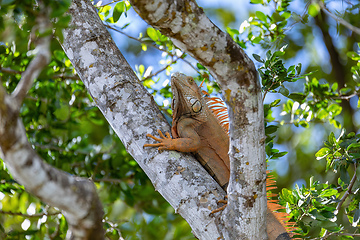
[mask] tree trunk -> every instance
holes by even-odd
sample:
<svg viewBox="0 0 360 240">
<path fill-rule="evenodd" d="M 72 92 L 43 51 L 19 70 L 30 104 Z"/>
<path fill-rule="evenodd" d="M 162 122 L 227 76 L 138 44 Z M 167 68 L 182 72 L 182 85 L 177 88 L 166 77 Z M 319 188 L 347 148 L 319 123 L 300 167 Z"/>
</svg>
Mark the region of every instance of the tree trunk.
<svg viewBox="0 0 360 240">
<path fill-rule="evenodd" d="M 50 62 L 50 36 L 39 39 L 35 52 L 38 53 L 28 66 L 15 90 L 11 95 L 7 94 L 4 88 L 0 85 L 0 144 L 2 156 L 1 156 L 12 175 L 20 184 L 24 185 L 26 190 L 44 202 L 63 211 L 69 225 L 70 232 L 69 239 L 104 239 L 104 232 L 102 226 L 103 210 L 94 185 L 91 181 L 70 175 L 53 167 L 46 163 L 41 158 L 34 150 L 28 141 L 23 123 L 19 115 L 21 105 L 28 91 L 31 87 L 34 79 L 38 77 L 41 71 Z M 40 31 L 47 28 L 42 29 L 41 26 L 48 26 L 49 17 L 41 15 L 38 19 Z"/>
<path fill-rule="evenodd" d="M 230 120 L 230 146 L 229 153 L 231 165 L 230 183 L 228 188 L 229 204 L 222 216 L 228 232 L 223 234 L 230 239 L 240 239 L 241 237 L 251 239 L 266 239 L 265 225 L 266 201 L 266 193 L 265 188 L 266 172 L 264 143 L 265 137 L 264 133 L 263 110 L 260 85 L 257 78 L 257 73 L 253 63 L 244 52 L 231 38 L 228 34 L 223 32 L 207 18 L 202 9 L 198 7 L 194 1 L 181 1 L 161 0 L 156 1 L 132 0 L 132 5 L 141 17 L 148 23 L 170 38 L 177 46 L 191 55 L 207 68 L 218 82 L 228 107 Z M 237 220 L 240 224 L 234 224 Z"/>
<path fill-rule="evenodd" d="M 85 0 L 75 0 L 69 10 L 72 17 L 71 27 L 65 31 L 62 46 L 92 97 L 129 152 L 148 176 L 157 190 L 190 225 L 195 236 L 200 239 L 266 239 L 265 216 L 266 212 L 264 135 L 263 112 L 260 88 L 253 63 L 229 36 L 218 29 L 194 2 L 172 1 L 168 3 L 162 1 L 153 3 L 133 1 L 133 5 L 144 19 L 173 39 L 174 43 L 191 54 L 210 70 L 222 88 L 229 107 L 231 129 L 230 140 L 231 175 L 229 189 L 229 204 L 224 212 L 209 216 L 211 210 L 217 208 L 217 200 L 223 199 L 225 193 L 193 157 L 188 154 L 171 151 L 158 152 L 155 148 L 143 148 L 144 144 L 150 142 L 146 137 L 146 133 L 155 134 L 157 129 L 170 132 L 170 127 L 156 105 L 152 97 L 142 85 L 114 43 L 90 2 Z"/>
</svg>

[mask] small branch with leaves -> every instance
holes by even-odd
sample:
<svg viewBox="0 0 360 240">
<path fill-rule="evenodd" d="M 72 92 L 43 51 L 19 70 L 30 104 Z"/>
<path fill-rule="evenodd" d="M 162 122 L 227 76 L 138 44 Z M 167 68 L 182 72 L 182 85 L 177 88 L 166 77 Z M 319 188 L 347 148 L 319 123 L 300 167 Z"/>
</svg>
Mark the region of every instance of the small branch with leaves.
<svg viewBox="0 0 360 240">
<path fill-rule="evenodd" d="M 345 27 L 357 34 L 360 35 L 360 28 L 354 26 L 348 22 L 332 13 L 325 5 L 323 1 L 317 1 L 317 2 L 322 10 L 329 16 L 341 24 Z"/>
<path fill-rule="evenodd" d="M 137 38 L 134 37 L 117 28 L 112 26 L 108 24 L 104 24 L 107 28 L 111 29 L 125 36 L 142 44 L 145 44 L 167 54 L 172 57 L 180 57 L 177 59 L 180 59 L 188 65 L 193 69 L 200 74 L 199 70 L 194 66 L 187 60 L 183 57 L 186 55 L 184 52 L 180 55 L 181 57 L 168 51 L 164 48 L 160 48 L 158 45 L 150 44 L 149 41 L 145 41 L 141 39 Z"/>
</svg>

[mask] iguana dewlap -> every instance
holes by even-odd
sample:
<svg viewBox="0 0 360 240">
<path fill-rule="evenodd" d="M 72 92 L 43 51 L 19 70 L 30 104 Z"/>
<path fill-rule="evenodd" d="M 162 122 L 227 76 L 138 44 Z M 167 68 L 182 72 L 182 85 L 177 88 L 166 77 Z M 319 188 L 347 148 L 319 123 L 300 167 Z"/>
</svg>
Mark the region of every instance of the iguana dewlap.
<svg viewBox="0 0 360 240">
<path fill-rule="evenodd" d="M 209 173 L 221 186 L 226 192 L 230 174 L 230 163 L 228 154 L 229 146 L 229 138 L 226 130 L 220 124 L 218 119 L 209 108 L 207 104 L 208 99 L 203 97 L 200 89 L 195 82 L 193 78 L 180 73 L 174 73 L 171 78 L 171 87 L 173 95 L 172 104 L 173 116 L 172 127 L 171 131 L 173 136 L 173 140 L 168 132 L 165 137 L 159 129 L 160 139 L 150 134 L 146 135 L 159 142 L 154 144 L 145 144 L 144 147 L 158 147 L 159 150 L 174 150 L 182 152 L 192 152 L 196 158 Z M 290 238 L 285 229 L 277 219 L 268 206 L 267 215 L 267 232 L 270 240 L 285 240 Z"/>
</svg>

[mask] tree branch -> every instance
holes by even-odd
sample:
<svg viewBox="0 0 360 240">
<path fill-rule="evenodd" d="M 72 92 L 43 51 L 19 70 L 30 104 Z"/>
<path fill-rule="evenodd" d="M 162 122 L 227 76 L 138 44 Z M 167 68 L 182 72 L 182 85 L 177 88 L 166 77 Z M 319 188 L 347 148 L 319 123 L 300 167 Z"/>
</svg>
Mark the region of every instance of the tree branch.
<svg viewBox="0 0 360 240">
<path fill-rule="evenodd" d="M 76 75 L 66 75 L 63 73 L 59 74 L 51 75 L 51 78 L 54 79 L 60 78 L 61 79 L 65 79 L 80 80 L 80 78 Z M 2 68 L 0 65 L 0 72 L 2 72 L 12 74 L 23 74 L 24 72 L 22 71 L 14 70 L 10 68 Z"/>
<path fill-rule="evenodd" d="M 154 100 L 141 83 L 115 44 L 106 28 L 98 16 L 96 10 L 88 0 L 75 0 L 68 11 L 72 16 L 71 27 L 64 31 L 64 40 L 62 46 L 90 94 L 99 108 L 122 142 L 126 149 L 133 157 L 151 180 L 157 191 L 170 203 L 172 207 L 188 221 L 197 237 L 204 239 L 213 239 L 221 236 L 220 225 L 217 219 L 209 216 L 211 209 L 217 208 L 217 200 L 219 195 L 225 195 L 224 191 L 197 161 L 191 155 L 172 151 L 159 153 L 157 149 L 145 148 L 142 146 L 150 140 L 145 137 L 147 133 L 155 134 L 158 128 L 170 132 L 170 126 L 159 110 Z M 178 168 L 186 169 L 179 174 Z"/>
<path fill-rule="evenodd" d="M 148 46 L 150 46 L 162 52 L 166 53 L 172 57 L 176 57 L 178 56 L 169 52 L 164 49 L 161 48 L 156 45 L 150 44 L 147 42 L 140 39 L 134 37 L 114 27 L 109 25 L 110 24 L 105 24 L 106 27 L 115 31 L 126 36 L 127 37 L 140 43 L 145 44 Z M 180 59 L 185 62 L 187 64 L 197 72 L 199 72 L 197 68 L 196 68 L 187 60 L 183 58 Z M 184 54 L 180 55 L 183 56 Z"/>
<path fill-rule="evenodd" d="M 150 79 L 155 76 L 164 71 L 174 63 L 175 63 L 185 54 L 183 54 L 180 56 L 175 57 L 175 59 L 172 59 L 170 63 L 166 64 L 165 66 L 154 73 L 147 76 L 145 76 L 143 77 L 145 78 L 140 80 L 143 81 Z"/>
<path fill-rule="evenodd" d="M 50 37 L 46 36 L 38 40 L 40 42 L 35 50 L 37 55 L 31 62 L 23 74 L 21 80 L 11 96 L 7 94 L 4 88 L 0 84 L 0 143 L 2 158 L 6 164 L 9 171 L 17 182 L 25 186 L 26 190 L 46 203 L 62 210 L 68 222 L 70 232 L 69 237 L 72 239 L 104 239 L 104 232 L 102 226 L 102 219 L 103 213 L 101 203 L 97 195 L 96 189 L 92 181 L 74 176 L 68 174 L 55 168 L 44 162 L 42 158 L 34 151 L 28 141 L 23 123 L 19 116 L 19 109 L 28 91 L 31 87 L 34 80 L 40 73 L 50 60 L 50 54 L 49 47 Z M 42 31 L 47 24 L 43 21 L 49 21 L 44 14 L 38 22 Z M 42 10 L 48 12 L 46 8 Z"/>
<path fill-rule="evenodd" d="M 23 74 L 21 79 L 14 91 L 13 90 L 12 97 L 13 97 L 15 106 L 14 107 L 19 109 L 27 93 L 32 86 L 34 79 L 38 77 L 43 68 L 49 63 L 51 56 L 50 49 L 50 36 L 39 38 L 38 42 L 37 47 L 33 50 L 36 55 L 34 59 L 30 63 Z M 41 33 L 45 32 L 49 26 L 49 20 L 46 12 L 44 12 L 38 16 L 37 21 L 40 34 Z"/>
<path fill-rule="evenodd" d="M 228 34 L 223 32 L 207 18 L 202 9 L 198 7 L 194 1 L 187 1 L 157 0 L 153 1 L 139 0 L 132 0 L 131 3 L 135 10 L 146 22 L 159 30 L 171 39 L 176 46 L 193 57 L 206 67 L 218 82 L 228 107 L 230 122 L 230 147 L 229 152 L 231 173 L 229 187 L 228 186 L 229 203 L 222 216 L 223 222 L 227 229 L 225 238 L 235 239 L 239 236 L 250 239 L 259 239 L 266 238 L 265 216 L 266 210 L 266 197 L 265 188 L 266 170 L 264 144 L 260 140 L 264 138 L 263 108 L 260 85 L 257 78 L 258 74 L 253 63 L 245 53 L 231 38 Z"/>
<path fill-rule="evenodd" d="M 99 237 L 97 239 L 103 239 L 102 220 L 103 214 L 101 204 L 98 198 L 94 184 L 88 180 L 72 176 L 45 163 L 32 148 L 27 139 L 24 127 L 21 120 L 18 116 L 18 109 L 13 109 L 13 98 L 7 95 L 2 87 L 0 87 L 0 144 L 2 152 L 2 157 L 13 177 L 21 184 L 25 186 L 26 190 L 48 204 L 63 210 L 73 236 L 78 239 L 91 239 L 89 236 Z"/>
<path fill-rule="evenodd" d="M 340 200 L 340 201 L 337 206 L 335 211 L 335 215 L 337 215 L 339 212 L 342 206 L 346 199 L 350 194 L 355 183 L 357 179 L 356 172 L 356 162 L 354 165 L 354 170 L 355 168 L 354 174 L 351 180 L 347 190 L 344 194 Z M 327 231 L 326 229 L 323 235 L 324 236 L 319 239 L 326 239 L 332 235 L 333 235 L 336 233 L 334 232 L 328 233 L 328 229 Z M 337 235 L 349 235 L 345 233 L 343 234 L 336 234 Z M 351 236 L 355 236 L 356 234 L 354 235 L 350 234 Z"/>
<path fill-rule="evenodd" d="M 26 214 L 18 212 L 4 211 L 0 210 L 1 215 L 2 214 L 16 216 L 21 216 L 27 218 L 40 218 L 44 216 L 50 216 L 55 215 L 62 214 L 61 212 L 47 213 L 31 214 Z"/>
<path fill-rule="evenodd" d="M 332 76 L 333 80 L 339 84 L 339 88 L 342 88 L 346 86 L 348 72 L 340 59 L 341 59 L 338 49 L 334 46 L 333 40 L 329 33 L 329 26 L 325 20 L 326 16 L 325 15 L 325 11 L 322 10 L 314 19 L 316 24 L 320 29 L 322 33 L 324 40 L 325 45 L 329 53 L 330 57 L 330 61 L 332 68 L 331 76 L 330 77 L 330 81 Z M 356 127 L 353 120 L 351 120 L 354 114 L 354 110 L 353 109 L 348 101 L 342 101 L 341 105 L 343 109 L 343 113 L 345 114 L 344 119 L 344 125 L 348 131 L 356 131 Z"/>
<path fill-rule="evenodd" d="M 354 164 L 355 168 L 355 171 L 353 176 L 351 180 L 347 190 L 344 194 L 337 206 L 336 209 L 337 214 L 340 210 L 342 205 L 345 201 L 346 199 L 350 194 L 355 183 L 357 179 L 356 172 L 356 164 Z"/>
<path fill-rule="evenodd" d="M 354 32 L 359 35 L 360 35 L 360 28 L 358 28 L 352 25 L 343 19 L 338 17 L 334 14 L 328 10 L 324 3 L 322 1 L 318 1 L 318 3 L 320 7 L 325 13 L 336 21 L 338 22 L 350 30 Z"/>
</svg>

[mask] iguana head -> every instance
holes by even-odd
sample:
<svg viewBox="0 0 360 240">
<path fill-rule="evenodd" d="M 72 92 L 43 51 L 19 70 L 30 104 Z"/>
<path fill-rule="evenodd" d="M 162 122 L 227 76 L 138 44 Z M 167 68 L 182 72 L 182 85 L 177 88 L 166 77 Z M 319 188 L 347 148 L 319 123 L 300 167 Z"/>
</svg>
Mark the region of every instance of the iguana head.
<svg viewBox="0 0 360 240">
<path fill-rule="evenodd" d="M 201 91 L 192 77 L 177 72 L 172 75 L 171 80 L 171 87 L 173 95 L 172 104 L 173 116 L 173 120 L 179 119 L 182 115 L 197 115 L 202 110 L 203 104 L 201 101 Z"/>
</svg>

